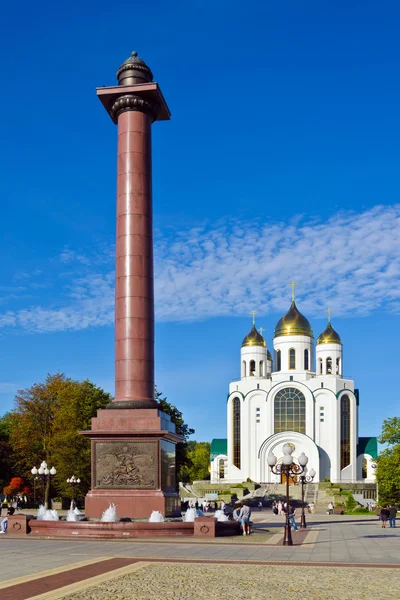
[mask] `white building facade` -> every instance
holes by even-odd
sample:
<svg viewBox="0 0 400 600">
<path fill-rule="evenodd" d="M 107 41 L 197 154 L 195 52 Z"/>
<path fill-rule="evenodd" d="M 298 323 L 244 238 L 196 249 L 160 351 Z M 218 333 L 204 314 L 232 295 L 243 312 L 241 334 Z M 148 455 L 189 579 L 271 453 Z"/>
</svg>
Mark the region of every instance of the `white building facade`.
<svg viewBox="0 0 400 600">
<path fill-rule="evenodd" d="M 283 445 L 288 442 L 295 444 L 294 460 L 303 452 L 309 457 L 308 468 L 316 470 L 315 483 L 326 479 L 336 483 L 363 482 L 374 482 L 374 471 L 377 454 L 376 438 L 358 438 L 359 395 L 353 380 L 343 377 L 343 346 L 339 335 L 332 327 L 329 318 L 327 327 L 315 344 L 311 324 L 299 311 L 293 299 L 289 310 L 280 320 L 275 329 L 273 342 L 274 358 L 269 352 L 264 338 L 254 326 L 242 342 L 240 367 L 241 379 L 230 384 L 227 402 L 227 440 L 213 440 L 211 448 L 211 481 L 242 482 L 248 478 L 259 483 L 281 483 L 281 476 L 272 474 L 267 463 L 267 455 L 272 452 L 280 459 L 283 455 Z"/>
</svg>

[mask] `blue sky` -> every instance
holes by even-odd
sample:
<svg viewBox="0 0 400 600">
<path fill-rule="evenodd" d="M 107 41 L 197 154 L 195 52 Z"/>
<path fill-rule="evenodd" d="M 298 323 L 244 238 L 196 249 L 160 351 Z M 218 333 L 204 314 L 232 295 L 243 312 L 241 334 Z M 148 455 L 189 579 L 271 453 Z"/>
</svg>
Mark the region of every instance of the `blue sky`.
<svg viewBox="0 0 400 600">
<path fill-rule="evenodd" d="M 250 310 L 256 310 L 271 350 L 274 325 L 291 303 L 287 283 L 296 278 L 299 309 L 311 320 L 316 337 L 325 327 L 325 308 L 333 307 L 332 320 L 344 343 L 344 369 L 360 389 L 360 435 L 378 435 L 383 418 L 398 414 L 397 375 L 400 261 L 399 142 L 400 65 L 399 6 L 394 2 L 263 2 L 211 1 L 131 3 L 95 2 L 33 5 L 24 1 L 2 9 L 1 165 L 0 308 L 0 414 L 11 408 L 15 391 L 59 370 L 74 378 L 87 378 L 113 392 L 113 277 L 116 129 L 96 97 L 95 86 L 114 85 L 116 68 L 135 50 L 149 64 L 169 104 L 173 119 L 153 126 L 154 203 L 156 295 L 156 378 L 159 389 L 181 409 L 200 441 L 225 436 L 225 402 L 229 380 L 238 377 L 240 343 L 250 327 Z"/>
</svg>

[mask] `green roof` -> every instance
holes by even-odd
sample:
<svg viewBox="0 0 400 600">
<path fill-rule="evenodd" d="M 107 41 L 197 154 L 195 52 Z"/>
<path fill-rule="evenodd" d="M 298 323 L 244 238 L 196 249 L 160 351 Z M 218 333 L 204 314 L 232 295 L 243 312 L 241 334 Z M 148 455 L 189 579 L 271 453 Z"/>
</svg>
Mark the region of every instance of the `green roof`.
<svg viewBox="0 0 400 600">
<path fill-rule="evenodd" d="M 357 455 L 363 454 L 367 454 L 371 455 L 371 457 L 376 459 L 378 457 L 378 453 L 377 438 L 375 437 L 359 437 L 357 448 Z"/>
<path fill-rule="evenodd" d="M 227 439 L 213 439 L 211 443 L 210 454 L 210 461 L 214 460 L 218 455 L 227 455 Z"/>
</svg>

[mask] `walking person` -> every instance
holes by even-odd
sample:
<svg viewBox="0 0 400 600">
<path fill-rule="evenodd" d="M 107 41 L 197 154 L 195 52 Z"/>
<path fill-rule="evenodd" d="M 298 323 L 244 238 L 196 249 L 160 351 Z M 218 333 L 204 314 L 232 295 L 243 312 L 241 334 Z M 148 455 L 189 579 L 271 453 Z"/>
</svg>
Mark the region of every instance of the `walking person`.
<svg viewBox="0 0 400 600">
<path fill-rule="evenodd" d="M 279 501 L 277 505 L 278 513 L 278 515 L 282 515 L 283 513 L 282 514 L 283 505 L 281 501 Z"/>
<path fill-rule="evenodd" d="M 289 506 L 289 519 L 288 519 L 290 527 L 293 527 L 294 531 L 298 531 L 298 528 L 296 522 L 295 523 L 296 508 L 292 506 Z M 286 514 L 287 510 L 287 509 L 286 505 L 283 510 L 283 513 Z"/>
<path fill-rule="evenodd" d="M 258 508 L 260 512 L 262 509 L 262 505 L 263 507 L 262 501 L 259 501 L 258 504 Z"/>
<path fill-rule="evenodd" d="M 241 523 L 243 531 L 243 535 L 249 535 L 250 533 L 250 524 L 251 510 L 249 506 L 244 502 L 243 501 L 239 514 L 239 522 Z"/>
<path fill-rule="evenodd" d="M 391 504 L 389 506 L 389 520 L 390 528 L 395 527 L 396 527 L 396 517 L 397 511 L 396 507 Z"/>
<path fill-rule="evenodd" d="M 389 511 L 389 509 L 385 507 L 383 507 L 380 512 L 380 516 L 382 523 L 382 528 L 386 528 L 386 524 L 390 514 Z"/>
</svg>

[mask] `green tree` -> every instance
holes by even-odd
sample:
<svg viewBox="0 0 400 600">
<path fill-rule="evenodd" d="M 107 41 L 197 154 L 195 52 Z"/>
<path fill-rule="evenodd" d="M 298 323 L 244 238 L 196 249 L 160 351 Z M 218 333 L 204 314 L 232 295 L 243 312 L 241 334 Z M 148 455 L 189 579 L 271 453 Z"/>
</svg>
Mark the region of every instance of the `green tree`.
<svg viewBox="0 0 400 600">
<path fill-rule="evenodd" d="M 394 417 L 383 421 L 382 432 L 378 441 L 381 443 L 387 443 L 388 447 L 380 454 L 377 460 L 376 479 L 378 486 L 380 504 L 395 503 L 400 503 L 400 418 Z"/>
<path fill-rule="evenodd" d="M 184 422 L 183 415 L 175 406 L 168 402 L 166 397 L 162 397 L 163 394 L 155 389 L 155 398 L 160 405 L 160 409 L 171 417 L 171 421 L 175 424 L 176 433 L 182 436 L 183 440 L 176 445 L 176 465 L 177 481 L 189 481 L 184 478 L 186 470 L 192 464 L 188 456 L 189 448 L 189 437 L 195 433 L 195 429 L 191 428 Z"/>
<path fill-rule="evenodd" d="M 191 464 L 188 470 L 189 481 L 201 481 L 210 479 L 209 466 L 210 468 L 210 448 L 211 444 L 208 442 L 195 442 L 188 442 L 191 446 L 188 455 Z"/>
<path fill-rule="evenodd" d="M 13 453 L 11 444 L 9 443 L 11 431 L 11 424 L 10 413 L 7 413 L 0 418 L 0 489 L 6 486 L 13 474 Z"/>
<path fill-rule="evenodd" d="M 33 465 L 39 466 L 41 461 L 45 460 L 50 468 L 53 464 L 57 470 L 57 474 L 53 481 L 54 491 L 58 494 L 68 496 L 70 492 L 66 479 L 74 474 L 82 479 L 81 492 L 85 493 L 90 485 L 90 441 L 78 432 L 90 428 L 90 420 L 99 408 L 103 408 L 111 401 L 111 396 L 89 381 L 78 382 L 68 378 L 63 374 L 47 375 L 45 382 L 35 384 L 29 388 L 18 392 L 15 399 L 15 409 L 11 414 L 11 426 L 10 441 L 14 454 L 15 469 L 19 475 L 28 480 L 32 477 L 30 471 Z M 47 505 L 50 493 L 50 482 L 48 479 L 44 500 Z"/>
</svg>

